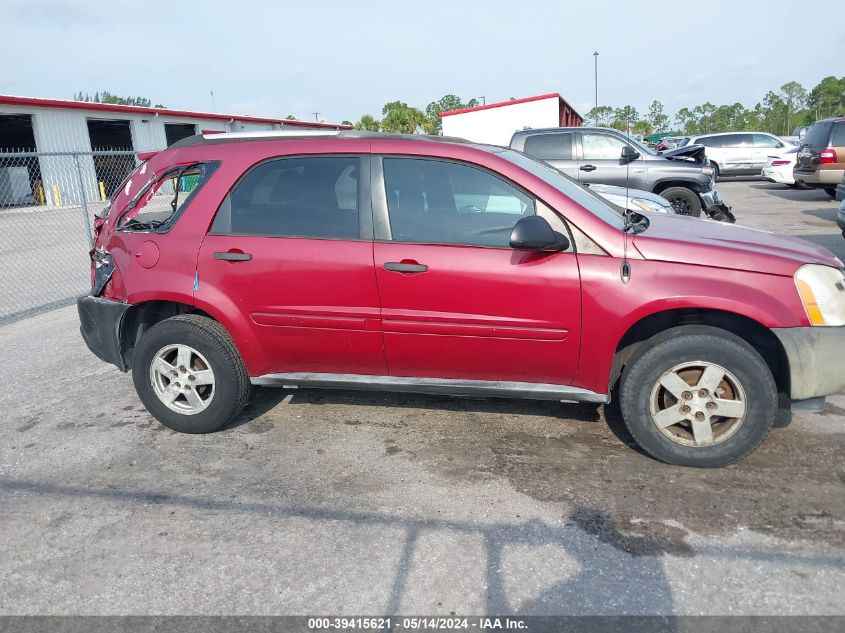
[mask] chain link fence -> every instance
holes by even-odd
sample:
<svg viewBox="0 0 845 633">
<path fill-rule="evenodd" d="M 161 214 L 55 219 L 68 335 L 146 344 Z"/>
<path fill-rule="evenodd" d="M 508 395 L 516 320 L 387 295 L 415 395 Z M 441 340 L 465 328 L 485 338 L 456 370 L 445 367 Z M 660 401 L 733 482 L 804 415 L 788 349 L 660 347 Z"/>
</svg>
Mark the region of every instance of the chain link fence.
<svg viewBox="0 0 845 633">
<path fill-rule="evenodd" d="M 0 318 L 0 323 L 8 322 L 36 312 L 70 303 L 90 289 L 90 269 L 88 253 L 92 244 L 92 217 L 105 207 L 110 196 L 137 164 L 136 152 L 115 150 L 111 151 L 52 153 L 1 151 L 0 156 Z"/>
</svg>

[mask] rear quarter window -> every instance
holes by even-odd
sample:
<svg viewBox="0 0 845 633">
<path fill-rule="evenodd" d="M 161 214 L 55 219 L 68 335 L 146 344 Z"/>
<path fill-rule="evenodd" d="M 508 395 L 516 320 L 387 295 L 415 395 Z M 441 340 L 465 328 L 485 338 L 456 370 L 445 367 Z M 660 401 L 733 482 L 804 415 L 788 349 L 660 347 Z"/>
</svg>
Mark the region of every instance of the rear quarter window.
<svg viewBox="0 0 845 633">
<path fill-rule="evenodd" d="M 832 122 L 825 122 L 823 123 L 817 123 L 811 126 L 803 140 L 803 144 L 812 146 L 813 147 L 827 147 L 830 136 Z"/>
<path fill-rule="evenodd" d="M 845 147 L 845 121 L 835 123 L 835 127 L 830 145 L 834 147 Z"/>
<path fill-rule="evenodd" d="M 572 135 L 569 133 L 551 133 L 549 134 L 537 134 L 528 136 L 525 140 L 524 148 L 524 152 L 537 158 L 544 160 L 572 160 Z"/>
</svg>

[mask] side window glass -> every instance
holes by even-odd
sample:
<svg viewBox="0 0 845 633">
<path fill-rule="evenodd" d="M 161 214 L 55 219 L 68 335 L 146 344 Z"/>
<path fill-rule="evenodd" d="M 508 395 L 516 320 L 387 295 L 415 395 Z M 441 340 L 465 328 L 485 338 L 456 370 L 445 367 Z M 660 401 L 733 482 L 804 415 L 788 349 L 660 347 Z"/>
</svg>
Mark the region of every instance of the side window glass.
<svg viewBox="0 0 845 633">
<path fill-rule="evenodd" d="M 555 133 L 551 134 L 534 134 L 526 137 L 524 149 L 525 153 L 542 160 L 568 160 L 572 159 L 572 135 L 568 133 Z"/>
<path fill-rule="evenodd" d="M 767 135 L 761 134 L 754 134 L 752 135 L 754 147 L 761 148 L 774 148 L 778 146 L 779 142 L 778 140 L 774 138 Z"/>
<path fill-rule="evenodd" d="M 702 145 L 706 147 L 715 148 L 722 147 L 725 137 L 705 137 L 698 140 L 697 143 Z"/>
<path fill-rule="evenodd" d="M 385 158 L 383 162 L 385 185 L 389 216 L 393 240 L 403 242 L 455 244 L 508 247 L 510 235 L 516 222 L 523 216 L 535 214 L 535 201 L 504 180 L 481 169 L 456 163 L 429 159 Z"/>
<path fill-rule="evenodd" d="M 211 229 L 211 233 L 258 235 L 284 237 L 306 237 L 352 239 L 359 237 L 358 214 L 358 184 L 360 159 L 354 156 L 346 157 L 323 156 L 283 158 L 264 162 L 253 168 L 238 182 L 219 208 Z"/>
<path fill-rule="evenodd" d="M 845 147 L 845 122 L 840 122 L 835 124 L 834 132 L 833 136 L 831 140 L 831 146 L 837 148 L 841 147 Z"/>
<path fill-rule="evenodd" d="M 622 140 L 612 136 L 603 134 L 591 134 L 587 133 L 582 135 L 583 158 L 589 160 L 615 159 L 620 160 L 622 150 L 625 144 Z"/>
</svg>

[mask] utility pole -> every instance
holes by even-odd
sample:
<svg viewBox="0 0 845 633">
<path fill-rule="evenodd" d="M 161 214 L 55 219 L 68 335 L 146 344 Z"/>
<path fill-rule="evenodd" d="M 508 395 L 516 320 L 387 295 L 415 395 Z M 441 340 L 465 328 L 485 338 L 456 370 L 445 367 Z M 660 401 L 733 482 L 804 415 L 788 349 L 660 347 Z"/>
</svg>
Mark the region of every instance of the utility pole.
<svg viewBox="0 0 845 633">
<path fill-rule="evenodd" d="M 477 97 L 482 100 L 482 105 L 486 105 L 486 97 L 484 96 Z"/>
<path fill-rule="evenodd" d="M 314 112 L 311 114 L 314 114 L 315 118 L 315 122 L 319 122 L 319 115 L 322 113 L 318 112 Z"/>
<path fill-rule="evenodd" d="M 594 57 L 594 76 L 595 98 L 595 125 L 598 126 L 598 113 L 597 108 L 598 108 L 597 85 L 597 61 L 599 53 L 596 51 L 593 53 Z"/>
<path fill-rule="evenodd" d="M 211 90 L 210 93 L 212 104 L 212 112 L 216 112 L 216 108 L 213 90 Z"/>
</svg>

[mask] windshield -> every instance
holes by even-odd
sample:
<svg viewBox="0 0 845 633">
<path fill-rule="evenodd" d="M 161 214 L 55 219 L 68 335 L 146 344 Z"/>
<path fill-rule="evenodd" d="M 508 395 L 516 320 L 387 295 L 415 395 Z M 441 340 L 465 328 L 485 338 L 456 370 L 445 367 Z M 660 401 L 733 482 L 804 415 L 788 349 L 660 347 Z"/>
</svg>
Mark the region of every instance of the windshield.
<svg viewBox="0 0 845 633">
<path fill-rule="evenodd" d="M 623 210 L 619 207 L 612 205 L 565 174 L 543 162 L 534 159 L 520 152 L 513 150 L 503 150 L 497 154 L 534 175 L 564 194 L 605 222 L 621 230 L 624 226 Z"/>
</svg>

